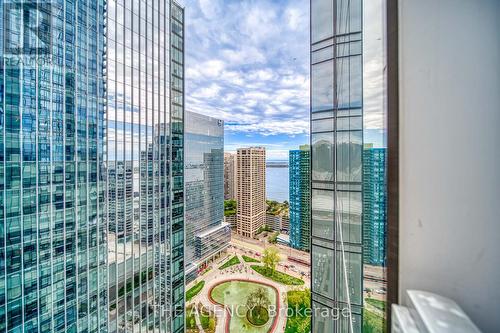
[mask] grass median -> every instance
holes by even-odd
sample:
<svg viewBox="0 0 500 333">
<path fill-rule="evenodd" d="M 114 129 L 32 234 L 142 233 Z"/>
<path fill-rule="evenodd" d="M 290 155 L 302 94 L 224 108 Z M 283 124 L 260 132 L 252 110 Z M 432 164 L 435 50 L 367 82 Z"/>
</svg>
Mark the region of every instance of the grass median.
<svg viewBox="0 0 500 333">
<path fill-rule="evenodd" d="M 386 307 L 386 302 L 384 301 L 379 300 L 370 298 L 365 298 L 365 301 L 366 303 L 371 305 L 381 311 L 385 311 Z"/>
<path fill-rule="evenodd" d="M 198 294 L 203 288 L 205 284 L 205 281 L 201 281 L 189 289 L 186 293 L 186 302 L 188 302 Z"/>
<path fill-rule="evenodd" d="M 242 255 L 243 260 L 248 263 L 259 263 L 260 261 L 260 260 L 244 255 Z"/>
<path fill-rule="evenodd" d="M 301 279 L 292 276 L 282 272 L 280 272 L 276 270 L 272 270 L 265 267 L 264 266 L 252 265 L 251 267 L 253 270 L 267 278 L 268 278 L 276 282 L 287 285 L 303 285 L 304 281 Z"/>
<path fill-rule="evenodd" d="M 237 256 L 233 256 L 232 258 L 227 261 L 222 265 L 219 268 L 219 270 L 223 270 L 230 267 L 235 265 L 240 264 L 240 261 L 238 257 Z"/>
</svg>

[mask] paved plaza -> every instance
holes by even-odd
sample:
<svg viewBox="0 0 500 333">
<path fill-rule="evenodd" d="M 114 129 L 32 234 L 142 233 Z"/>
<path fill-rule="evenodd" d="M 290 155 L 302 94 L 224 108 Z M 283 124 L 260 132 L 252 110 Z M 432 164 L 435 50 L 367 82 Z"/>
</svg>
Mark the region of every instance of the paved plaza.
<svg viewBox="0 0 500 333">
<path fill-rule="evenodd" d="M 227 333 L 230 326 L 228 322 L 230 319 L 228 312 L 219 305 L 214 303 L 210 298 L 209 294 L 210 290 L 222 282 L 234 280 L 249 281 L 259 283 L 273 287 L 278 291 L 281 308 L 287 309 L 287 292 L 291 290 L 303 290 L 310 287 L 310 283 L 307 268 L 291 270 L 292 263 L 286 262 L 286 258 L 275 268 L 279 271 L 304 280 L 304 285 L 298 286 L 285 285 L 274 281 L 263 276 L 253 270 L 250 265 L 263 265 L 260 263 L 246 263 L 241 255 L 245 255 L 257 259 L 261 259 L 260 252 L 262 248 L 257 252 L 258 249 L 251 249 L 242 247 L 240 242 L 234 243 L 233 242 L 227 253 L 212 263 L 208 272 L 200 276 L 193 282 L 188 285 L 186 290 L 190 289 L 197 281 L 205 280 L 205 285 L 199 294 L 194 297 L 188 304 L 196 304 L 200 303 L 209 308 L 215 309 L 217 320 L 216 333 Z M 270 332 L 279 333 L 284 332 L 286 325 L 286 311 L 278 311 L 277 321 Z M 219 271 L 219 267 L 235 255 L 239 258 L 241 263 Z M 201 333 L 203 331 L 198 324 Z M 259 255 L 254 254 L 259 252 Z M 282 259 L 285 256 L 281 255 Z"/>
</svg>

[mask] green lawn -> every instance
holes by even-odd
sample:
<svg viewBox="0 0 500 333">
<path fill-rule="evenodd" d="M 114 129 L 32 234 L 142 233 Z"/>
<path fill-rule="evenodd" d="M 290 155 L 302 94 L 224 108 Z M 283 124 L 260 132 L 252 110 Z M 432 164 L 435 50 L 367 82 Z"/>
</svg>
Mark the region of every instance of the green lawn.
<svg viewBox="0 0 500 333">
<path fill-rule="evenodd" d="M 242 255 L 243 260 L 246 262 L 254 263 L 258 263 L 261 261 L 259 260 L 248 256 Z"/>
<path fill-rule="evenodd" d="M 211 313 L 206 312 L 206 310 L 201 310 L 200 312 L 199 310 L 200 317 L 199 315 L 202 328 L 204 329 L 206 333 L 209 332 L 213 332 L 215 331 L 216 323 L 216 318 L 214 314 L 209 314 Z M 212 322 L 212 328 L 210 323 L 210 322 Z"/>
<path fill-rule="evenodd" d="M 306 333 L 310 332 L 311 324 L 311 317 L 304 315 L 304 309 L 310 308 L 311 301 L 310 300 L 311 295 L 309 290 L 304 291 L 287 291 L 288 309 L 287 313 L 289 314 L 286 325 L 285 333 Z M 298 314 L 294 309 L 299 309 Z"/>
<path fill-rule="evenodd" d="M 385 311 L 386 307 L 386 302 L 384 301 L 374 299 L 370 298 L 365 298 L 365 302 L 369 304 L 382 311 Z"/>
<path fill-rule="evenodd" d="M 276 270 L 274 271 L 267 269 L 263 266 L 252 265 L 251 268 L 258 273 L 276 282 L 281 283 L 287 285 L 301 285 L 305 284 L 303 280 L 292 276 L 285 273 L 280 272 Z"/>
<path fill-rule="evenodd" d="M 267 333 L 273 322 L 274 318 L 271 316 L 270 320 L 264 325 L 260 327 L 253 326 L 246 318 L 246 302 L 249 295 L 259 288 L 264 288 L 267 292 L 272 306 L 276 307 L 278 296 L 273 288 L 253 282 L 239 281 L 228 281 L 216 286 L 212 291 L 211 295 L 214 300 L 231 308 L 235 309 L 231 316 L 230 327 L 230 332 L 247 333 Z"/>
<path fill-rule="evenodd" d="M 363 333 L 385 333 L 386 331 L 386 326 L 385 319 L 378 315 L 373 312 L 370 311 L 365 308 L 363 314 Z"/>
<path fill-rule="evenodd" d="M 225 269 L 234 265 L 240 264 L 240 261 L 236 255 L 234 256 L 219 267 L 219 270 L 221 270 Z"/>
<path fill-rule="evenodd" d="M 195 305 L 191 305 L 186 308 L 186 329 L 190 332 L 199 332 L 198 327 L 196 323 L 196 315 L 197 313 L 202 327 L 206 333 L 215 333 L 216 322 L 215 313 L 209 313 L 206 309 L 199 307 L 195 309 Z"/>
<path fill-rule="evenodd" d="M 200 311 L 200 321 L 203 329 L 204 327 L 204 329 L 208 328 L 209 324 L 210 316 L 204 312 L 202 311 Z"/>
<path fill-rule="evenodd" d="M 189 289 L 186 293 L 186 302 L 188 302 L 198 294 L 203 288 L 205 284 L 205 281 L 201 281 Z"/>
<path fill-rule="evenodd" d="M 254 307 L 251 311 L 247 313 L 247 318 L 250 322 L 256 326 L 261 326 L 265 324 L 269 321 L 269 313 L 267 309 L 263 307 Z"/>
<path fill-rule="evenodd" d="M 192 309 L 192 306 L 191 306 L 186 309 L 186 329 L 197 329 L 197 325 L 196 324 L 194 311 L 190 310 Z"/>
</svg>

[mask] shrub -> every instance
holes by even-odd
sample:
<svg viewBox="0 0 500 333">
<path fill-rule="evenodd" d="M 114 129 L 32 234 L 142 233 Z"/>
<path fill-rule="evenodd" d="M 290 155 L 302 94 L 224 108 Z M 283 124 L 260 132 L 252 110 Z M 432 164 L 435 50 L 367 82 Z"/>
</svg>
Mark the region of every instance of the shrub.
<svg viewBox="0 0 500 333">
<path fill-rule="evenodd" d="M 304 315 L 306 312 L 303 310 L 310 308 L 311 300 L 311 296 L 310 291 L 311 290 L 307 289 L 303 291 L 287 291 L 288 307 L 288 314 L 286 326 L 285 333 L 306 333 L 310 332 L 310 326 L 311 320 L 310 316 Z M 298 312 L 294 311 L 298 308 Z"/>
<path fill-rule="evenodd" d="M 253 258 L 248 256 L 242 255 L 242 257 L 245 262 L 256 263 L 260 262 L 260 260 Z"/>
<path fill-rule="evenodd" d="M 200 281 L 200 282 L 196 284 L 192 287 L 186 292 L 186 302 L 188 302 L 198 294 L 203 288 L 205 284 L 205 281 Z"/>
<path fill-rule="evenodd" d="M 274 270 L 274 271 L 265 267 L 261 266 L 254 265 L 250 267 L 258 273 L 276 282 L 281 283 L 287 285 L 303 285 L 304 281 L 303 280 L 281 272 Z"/>
<path fill-rule="evenodd" d="M 221 270 L 225 269 L 234 265 L 240 264 L 240 260 L 239 259 L 236 255 L 234 256 L 219 267 L 219 270 Z"/>
</svg>

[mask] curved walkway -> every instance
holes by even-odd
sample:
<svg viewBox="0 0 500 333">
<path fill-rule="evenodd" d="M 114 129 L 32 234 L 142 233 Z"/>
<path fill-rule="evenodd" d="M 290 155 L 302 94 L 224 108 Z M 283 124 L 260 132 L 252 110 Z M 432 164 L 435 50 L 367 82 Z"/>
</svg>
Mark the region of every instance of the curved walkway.
<svg viewBox="0 0 500 333">
<path fill-rule="evenodd" d="M 266 278 L 255 272 L 251 268 L 247 267 L 247 272 L 235 272 L 237 273 L 225 272 L 221 276 L 217 271 L 217 275 L 205 280 L 206 281 L 203 291 L 192 300 L 195 302 L 200 302 L 204 305 L 209 305 L 214 304 L 220 309 L 216 312 L 218 320 L 216 329 L 216 333 L 227 333 L 229 327 L 230 315 L 225 307 L 211 301 L 210 298 L 210 291 L 217 285 L 224 281 L 225 282 L 233 280 L 247 281 L 257 283 L 268 285 L 278 291 L 278 297 L 279 303 L 282 307 L 286 307 L 286 295 L 288 290 L 292 290 L 292 286 L 282 285 Z M 283 332 L 286 325 L 287 316 L 278 315 L 278 320 L 276 321 L 272 332 L 278 333 Z"/>
<path fill-rule="evenodd" d="M 287 291 L 292 290 L 301 289 L 309 285 L 306 278 L 306 284 L 302 286 L 293 286 L 280 284 L 261 275 L 250 268 L 250 265 L 260 265 L 257 263 L 245 263 L 240 253 L 236 253 L 232 252 L 212 264 L 212 269 L 204 275 L 198 277 L 197 280 L 205 280 L 205 285 L 201 292 L 192 299 L 189 303 L 197 303 L 201 302 L 203 305 L 215 307 L 217 319 L 216 333 L 227 333 L 230 325 L 230 315 L 225 307 L 212 302 L 209 297 L 209 292 L 217 285 L 223 282 L 234 280 L 246 281 L 268 285 L 278 291 L 280 305 L 285 309 L 287 308 Z M 272 333 L 281 333 L 285 330 L 287 318 L 285 314 L 281 315 L 278 314 L 278 319 L 275 324 Z M 241 262 L 241 263 L 222 270 L 217 269 L 225 262 L 236 254 Z"/>
</svg>

